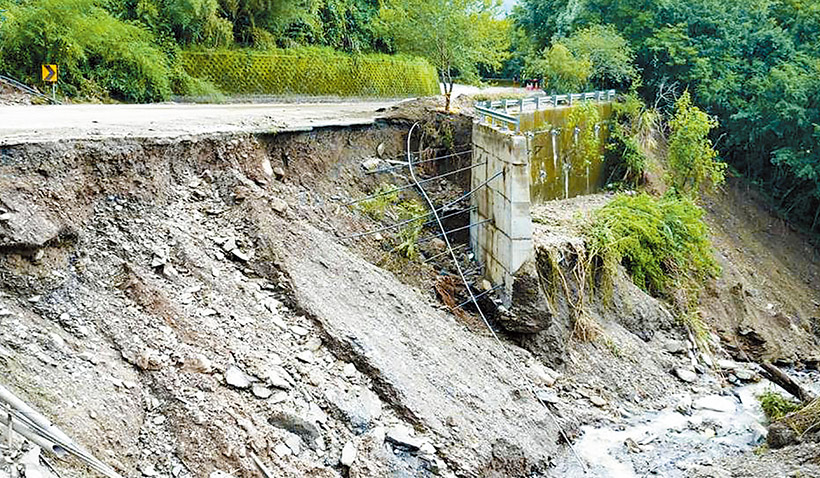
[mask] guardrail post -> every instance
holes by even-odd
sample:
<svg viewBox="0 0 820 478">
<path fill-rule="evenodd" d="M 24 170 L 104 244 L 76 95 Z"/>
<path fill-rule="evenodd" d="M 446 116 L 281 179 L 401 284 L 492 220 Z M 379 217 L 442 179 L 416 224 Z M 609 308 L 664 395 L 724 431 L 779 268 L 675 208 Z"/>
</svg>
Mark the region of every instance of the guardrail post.
<svg viewBox="0 0 820 478">
<path fill-rule="evenodd" d="M 570 93 L 566 96 L 568 96 L 568 105 L 571 106 L 572 106 L 573 102 L 572 93 Z"/>
<path fill-rule="evenodd" d="M 553 96 L 553 107 L 557 107 L 558 105 L 558 96 L 559 95 L 555 94 Z"/>
<path fill-rule="evenodd" d="M 541 97 L 539 96 L 535 98 L 535 102 L 536 110 L 537 112 L 540 108 L 540 103 Z"/>
</svg>

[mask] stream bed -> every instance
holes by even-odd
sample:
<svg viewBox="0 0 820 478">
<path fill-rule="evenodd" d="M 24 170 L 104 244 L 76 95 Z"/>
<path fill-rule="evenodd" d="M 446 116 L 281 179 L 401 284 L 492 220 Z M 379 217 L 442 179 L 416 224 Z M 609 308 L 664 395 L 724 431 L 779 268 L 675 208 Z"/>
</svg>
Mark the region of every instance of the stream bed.
<svg viewBox="0 0 820 478">
<path fill-rule="evenodd" d="M 766 420 L 757 397 L 765 391 L 772 390 L 785 395 L 779 388 L 766 380 L 730 389 L 728 395 L 708 394 L 702 395 L 678 394 L 671 397 L 673 405 L 659 411 L 649 412 L 626 419 L 623 423 L 600 427 L 582 426 L 582 435 L 574 443 L 575 451 L 585 462 L 589 468 L 586 475 L 572 454 L 565 455 L 554 470 L 554 476 L 595 478 L 686 477 L 694 467 L 710 465 L 725 457 L 745 453 L 764 443 L 766 434 Z M 800 378 L 803 384 L 816 390 L 820 389 L 817 375 L 802 373 Z"/>
</svg>

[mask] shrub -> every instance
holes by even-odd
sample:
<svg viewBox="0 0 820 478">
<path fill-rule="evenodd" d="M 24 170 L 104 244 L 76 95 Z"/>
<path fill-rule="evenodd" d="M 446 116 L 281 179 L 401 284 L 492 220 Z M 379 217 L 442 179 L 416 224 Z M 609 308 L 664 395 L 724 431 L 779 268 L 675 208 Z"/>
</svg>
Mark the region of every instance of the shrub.
<svg viewBox="0 0 820 478">
<path fill-rule="evenodd" d="M 398 232 L 399 244 L 395 250 L 408 259 L 412 259 L 418 256 L 418 247 L 417 242 L 423 228 L 424 223 L 421 219 L 425 217 L 426 209 L 418 200 L 410 200 L 399 203 L 397 206 L 399 219 L 403 221 L 406 220 L 417 219 L 410 222 Z"/>
<path fill-rule="evenodd" d="M 696 195 L 704 188 L 710 189 L 723 183 L 726 164 L 717 160 L 717 155 L 708 136 L 710 131 L 717 126 L 717 121 L 692 104 L 691 98 L 687 90 L 675 103 L 675 113 L 669 123 L 671 131 L 668 146 L 668 161 L 672 186 L 682 193 Z"/>
<path fill-rule="evenodd" d="M 797 403 L 773 391 L 767 391 L 758 396 L 758 399 L 765 414 L 769 421 L 776 421 L 797 410 L 800 409 L 800 405 Z"/>
<path fill-rule="evenodd" d="M 619 181 L 633 187 L 640 184 L 649 163 L 648 159 L 641 149 L 635 136 L 631 135 L 626 127 L 621 123 L 613 122 L 606 147 L 606 160 L 608 167 L 612 172 L 609 177 L 617 177 Z"/>
<path fill-rule="evenodd" d="M 171 92 L 165 55 L 153 44 L 152 35 L 141 27 L 121 21 L 113 17 L 94 0 L 33 0 L 20 4 L 8 2 L 2 4 L 9 12 L 0 37 L 0 61 L 12 74 L 30 83 L 39 83 L 40 65 L 44 63 L 57 63 L 60 68 L 60 85 L 69 96 L 102 89 L 115 98 L 139 102 L 165 100 Z"/>
<path fill-rule="evenodd" d="M 720 270 L 712 254 L 712 248 L 708 236 L 708 228 L 702 220 L 703 212 L 691 199 L 670 195 L 657 199 L 645 193 L 635 195 L 620 194 L 604 207 L 596 211 L 586 233 L 592 257 L 602 261 L 606 273 L 613 274 L 615 264 L 622 264 L 634 283 L 642 289 L 656 296 L 669 295 L 675 289 L 681 288 L 688 289 L 716 275 Z"/>
<path fill-rule="evenodd" d="M 399 191 L 396 186 L 386 183 L 382 183 L 373 193 L 371 198 L 362 201 L 358 203 L 358 209 L 365 213 L 373 219 L 382 220 L 385 214 L 399 198 Z"/>
<path fill-rule="evenodd" d="M 199 100 L 216 103 L 224 102 L 225 98 L 223 94 L 217 87 L 207 80 L 197 78 L 190 76 L 177 62 L 172 70 L 170 80 L 173 92 L 177 95 L 189 97 L 199 101 Z"/>
<path fill-rule="evenodd" d="M 656 149 L 657 145 L 656 136 L 661 136 L 661 117 L 657 111 L 646 107 L 643 101 L 633 93 L 625 96 L 623 100 L 613 103 L 613 114 L 606 152 L 607 168 L 611 171 L 610 178 L 614 177 L 630 186 L 637 186 L 641 183 L 650 163 L 647 153 Z"/>
</svg>

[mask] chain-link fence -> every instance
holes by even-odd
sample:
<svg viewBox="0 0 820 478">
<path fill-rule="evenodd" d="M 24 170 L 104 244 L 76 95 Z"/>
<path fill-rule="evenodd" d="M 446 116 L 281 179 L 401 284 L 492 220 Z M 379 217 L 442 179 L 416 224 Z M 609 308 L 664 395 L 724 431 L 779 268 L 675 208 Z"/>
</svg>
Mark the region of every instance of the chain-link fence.
<svg viewBox="0 0 820 478">
<path fill-rule="evenodd" d="M 194 77 L 210 81 L 224 93 L 231 94 L 350 96 L 365 97 L 387 97 L 428 96 L 437 94 L 439 90 L 435 69 L 423 59 L 379 54 L 367 54 L 351 55 L 319 51 L 299 52 L 254 52 L 239 50 L 227 50 L 208 52 L 182 52 L 180 59 L 186 71 Z"/>
</svg>

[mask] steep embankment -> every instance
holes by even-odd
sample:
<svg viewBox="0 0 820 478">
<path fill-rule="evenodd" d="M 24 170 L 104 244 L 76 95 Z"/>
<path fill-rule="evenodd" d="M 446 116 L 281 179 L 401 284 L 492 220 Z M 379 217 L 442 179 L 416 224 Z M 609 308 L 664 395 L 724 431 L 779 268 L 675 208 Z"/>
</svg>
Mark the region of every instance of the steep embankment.
<svg viewBox="0 0 820 478">
<path fill-rule="evenodd" d="M 402 155 L 407 125 L 399 121 L 373 126 L 260 136 L 236 135 L 180 139 L 77 141 L 6 146 L 0 164 L 0 381 L 53 419 L 61 428 L 127 476 L 207 476 L 218 470 L 238 476 L 256 476 L 254 453 L 280 476 L 572 476 L 580 471 L 545 410 L 529 394 L 515 364 L 521 366 L 572 440 L 595 428 L 629 431 L 660 413 L 675 417 L 682 429 L 653 439 L 654 452 L 636 436 L 634 448 L 620 439 L 598 450 L 581 449 L 582 457 L 603 477 L 602 463 L 626 464 L 638 471 L 664 470 L 674 477 L 694 473 L 704 459 L 703 449 L 732 455 L 752 446 L 738 441 L 757 430 L 724 429 L 685 414 L 720 413 L 724 424 L 749 405 L 732 402 L 733 385 L 757 378 L 751 365 L 722 360 L 723 373 L 712 372 L 664 304 L 647 296 L 621 274 L 607 300 L 586 289 L 588 319 L 600 327 L 595 341 L 573 340 L 575 311 L 565 298 L 579 298 L 574 266 L 583 247 L 576 212 L 602 206 L 607 195 L 554 202 L 535 212 L 537 253 L 552 312 L 535 334 L 508 333 L 500 346 L 469 315 L 454 315 L 436 302 L 429 290 L 440 269 L 410 261 L 392 273 L 370 263 L 391 248 L 373 236 L 344 242 L 338 236 L 375 227 L 371 221 L 341 204 L 374 190 L 384 178 L 362 174 L 362 164 L 381 150 L 385 159 Z M 754 358 L 807 360 L 816 342 L 806 325 L 816 312 L 818 266 L 799 234 L 767 227 L 779 224 L 735 187 L 708 204 L 708 217 L 725 274 L 710 286 L 701 306 L 706 321 L 716 327 L 730 356 L 742 361 L 736 342 Z M 74 461 L 57 465 L 64 476 L 92 476 Z M 435 193 L 452 195 L 458 185 L 440 180 L 429 185 Z M 450 140 L 457 145 L 470 142 L 456 126 Z M 557 283 L 555 263 L 565 274 L 566 284 Z M 728 409 L 710 411 L 716 400 Z M 676 441 L 695 434 L 699 442 Z M 752 336 L 757 348 L 744 345 Z"/>
<path fill-rule="evenodd" d="M 807 237 L 791 228 L 788 223 L 771 213 L 763 206 L 764 202 L 738 180 L 733 180 L 719 193 L 707 198 L 705 205 L 708 212 L 706 216 L 723 273 L 704 298 L 701 309 L 708 322 L 714 325 L 730 353 L 738 359 L 767 360 L 787 365 L 803 364 L 816 370 L 820 359 L 818 344 L 820 329 L 820 253 Z"/>
<path fill-rule="evenodd" d="M 2 278 L 0 364 L 4 384 L 54 420 L 64 430 L 126 476 L 207 476 L 218 469 L 239 476 L 257 476 L 252 453 L 276 470 L 276 476 L 425 476 L 431 474 L 470 476 L 521 476 L 544 472 L 559 449 L 555 427 L 538 403 L 524 392 L 525 386 L 503 349 L 486 335 L 475 335 L 426 296 L 337 243 L 333 230 L 361 220 L 338 205 L 341 197 L 362 195 L 360 163 L 382 143 L 387 155 L 400 154 L 404 127 L 383 126 L 264 137 L 236 136 L 179 140 L 80 141 L 5 147 L 0 178 L 0 274 Z M 539 380 L 552 380 L 552 375 L 532 360 L 526 370 Z M 88 475 L 75 461 L 57 465 L 68 476 Z M 514 361 L 528 362 L 527 352 L 512 349 Z"/>
<path fill-rule="evenodd" d="M 669 307 L 638 290 L 620 270 L 609 292 L 599 281 L 585 282 L 585 274 L 600 273 L 585 268 L 586 244 L 583 235 L 587 215 L 613 199 L 608 193 L 547 203 L 534 209 L 536 250 L 541 278 L 553 312 L 545 330 L 518 338 L 519 344 L 550 364 L 565 362 L 567 372 L 557 396 L 571 402 L 582 389 L 603 399 L 607 413 L 577 414 L 581 423 L 593 424 L 576 444 L 580 454 L 591 463 L 592 476 L 642 476 L 648 472 L 674 476 L 784 476 L 788 473 L 814 474 L 818 468 L 806 458 L 815 447 L 811 444 L 793 446 L 768 454 L 753 454 L 751 449 L 765 443 L 765 421 L 756 395 L 765 390 L 781 391 L 758 376 L 757 362 L 768 361 L 816 371 L 818 344 L 815 324 L 820 290 L 812 279 L 820 270 L 820 262 L 806 237 L 789 229 L 736 183 L 731 183 L 707 200 L 705 218 L 710 226 L 715 253 L 724 271 L 706 286 L 697 309 L 706 324 L 718 334 L 711 338 L 713 353 L 702 354 Z M 560 462 L 557 470 L 570 476 L 581 472 L 572 459 Z M 780 461 L 775 475 L 765 471 L 776 455 Z M 816 374 L 798 374 L 816 382 Z M 576 385 L 572 393 L 563 387 Z"/>
</svg>

